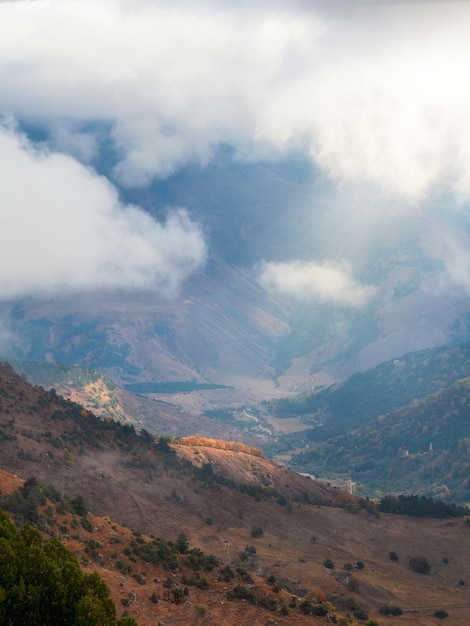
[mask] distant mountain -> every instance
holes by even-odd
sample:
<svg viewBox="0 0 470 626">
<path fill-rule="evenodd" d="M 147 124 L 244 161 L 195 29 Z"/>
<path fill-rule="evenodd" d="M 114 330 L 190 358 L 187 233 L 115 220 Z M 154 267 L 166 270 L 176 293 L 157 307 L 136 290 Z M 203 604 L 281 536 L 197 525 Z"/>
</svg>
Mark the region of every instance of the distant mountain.
<svg viewBox="0 0 470 626">
<path fill-rule="evenodd" d="M 467 449 L 470 436 L 469 404 L 470 374 L 470 344 L 432 349 L 406 355 L 365 372 L 356 374 L 344 381 L 295 400 L 281 400 L 269 407 L 279 416 L 302 415 L 307 429 L 297 434 L 282 436 L 276 445 L 278 450 L 308 445 L 309 448 L 292 457 L 291 463 L 296 469 L 317 475 L 332 476 L 346 474 L 359 483 L 363 492 L 372 495 L 393 491 L 434 495 L 454 501 L 467 502 L 470 497 L 470 487 L 467 474 Z"/>
<path fill-rule="evenodd" d="M 2 302 L 2 352 L 8 357 L 79 365 L 102 371 L 118 384 L 177 381 L 229 385 L 239 389 L 239 403 L 337 381 L 409 352 L 468 339 L 470 300 L 461 290 L 446 285 L 446 251 L 435 235 L 456 237 L 466 246 L 465 224 L 451 226 L 429 216 L 404 221 L 375 218 L 366 224 L 338 217 L 336 205 L 345 199 L 332 197 L 327 182 L 305 162 L 295 161 L 272 164 L 241 164 L 234 159 L 227 147 L 205 168 L 189 167 L 142 190 L 121 189 L 124 201 L 137 203 L 154 216 L 162 219 L 168 206 L 184 206 L 206 234 L 209 256 L 206 266 L 186 282 L 180 295 L 169 301 L 156 291 L 142 291 L 125 284 L 117 291 L 66 293 L 62 295 Z M 369 303 L 358 309 L 310 296 L 295 297 L 267 291 L 259 285 L 259 272 L 264 261 L 280 262 L 339 259 L 352 264 L 356 278 L 376 291 Z"/>
</svg>

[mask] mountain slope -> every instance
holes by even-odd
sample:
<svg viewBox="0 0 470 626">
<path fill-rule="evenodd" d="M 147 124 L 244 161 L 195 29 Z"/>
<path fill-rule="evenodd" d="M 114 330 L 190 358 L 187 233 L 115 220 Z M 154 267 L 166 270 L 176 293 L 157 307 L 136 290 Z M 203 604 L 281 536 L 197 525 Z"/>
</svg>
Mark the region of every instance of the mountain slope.
<svg viewBox="0 0 470 626">
<path fill-rule="evenodd" d="M 380 605 L 399 605 L 414 611 L 401 618 L 402 623 L 427 626 L 438 622 L 432 615 L 435 606 L 452 605 L 453 624 L 466 624 L 466 609 L 456 607 L 463 604 L 463 591 L 457 580 L 470 578 L 470 568 L 460 547 L 469 531 L 462 519 L 440 520 L 417 520 L 384 514 L 379 517 L 367 503 L 357 509 L 353 499 L 270 462 L 256 454 L 223 450 L 221 443 L 197 440 L 190 445 L 169 445 L 165 438 L 156 441 L 146 431 L 138 438 L 131 427 L 98 420 L 76 405 L 38 387 L 31 387 L 4 365 L 0 372 L 0 430 L 3 468 L 15 474 L 37 477 L 39 481 L 49 483 L 72 499 L 82 495 L 90 509 L 148 535 L 154 534 L 175 541 L 181 531 L 188 535 L 190 546 L 198 546 L 222 559 L 229 558 L 234 568 L 243 565 L 239 555 L 250 545 L 256 548 L 256 558 L 246 562 L 251 572 L 282 580 L 296 596 L 302 596 L 314 587 L 324 592 L 340 611 L 347 612 L 347 597 L 353 593 L 359 602 L 383 624 L 394 623 L 377 615 Z M 424 554 L 432 564 L 432 575 L 422 578 L 407 567 L 408 558 Z M 186 624 L 195 610 L 186 603 L 183 617 L 169 605 L 164 606 L 164 621 L 171 618 L 175 624 Z M 219 607 L 213 620 L 209 610 L 202 623 L 210 625 L 223 624 L 220 611 L 221 594 L 214 589 Z M 137 590 L 139 615 L 148 613 L 148 601 L 139 597 L 139 586 L 132 584 Z M 272 619 L 288 624 L 289 616 L 267 616 L 263 609 L 261 625 Z M 344 570 L 342 565 L 359 561 L 365 564 L 365 569 Z M 122 583 L 122 572 L 109 571 L 113 586 Z M 327 501 L 353 505 L 347 509 L 320 505 Z M 400 563 L 392 563 L 387 555 L 392 549 L 400 555 Z M 260 618 L 259 606 L 248 618 L 255 625 Z M 145 565 L 136 565 L 138 572 L 152 575 Z M 328 558 L 335 564 L 333 571 L 322 564 Z M 96 520 L 96 527 L 108 528 L 109 522 Z M 124 580 L 126 595 L 131 591 Z M 99 561 L 90 566 L 100 568 Z"/>
<path fill-rule="evenodd" d="M 422 493 L 460 502 L 468 501 L 470 494 L 468 479 L 467 446 L 470 430 L 468 418 L 470 359 L 470 344 L 439 348 L 410 354 L 362 373 L 357 374 L 342 382 L 296 400 L 282 400 L 270 406 L 279 416 L 302 415 L 307 430 L 280 438 L 276 445 L 278 452 L 301 447 L 307 444 L 309 449 L 294 455 L 290 462 L 296 469 L 317 475 L 331 477 L 341 474 L 350 475 L 360 486 L 361 494 L 380 495 L 390 491 Z"/>
<path fill-rule="evenodd" d="M 137 203 L 156 218 L 164 219 L 168 206 L 184 206 L 206 234 L 209 255 L 207 265 L 184 284 L 180 293 L 171 301 L 155 290 L 143 291 L 126 284 L 116 291 L 88 291 L 12 301 L 2 303 L 2 352 L 8 357 L 60 362 L 99 369 L 118 383 L 146 381 L 186 381 L 211 382 L 231 385 L 239 390 L 239 401 L 275 397 L 278 391 L 333 382 L 405 353 L 468 338 L 470 301 L 465 293 L 448 285 L 446 270 L 450 254 L 435 233 L 468 246 L 465 223 L 452 227 L 432 218 L 416 215 L 412 220 L 377 216 L 369 223 L 356 223 L 353 214 L 346 220 L 336 206 L 346 199 L 332 197 L 327 184 L 308 164 L 294 161 L 276 164 L 241 164 L 222 151 L 205 169 L 189 167 L 145 190 L 121 189 L 125 201 Z M 329 259 L 350 265 L 358 282 L 369 287 L 374 297 L 360 308 L 321 295 L 307 285 L 304 293 L 287 294 L 263 288 L 259 280 L 264 263 L 315 263 L 320 266 Z M 224 398 L 216 398 L 213 406 L 223 406 Z"/>
</svg>

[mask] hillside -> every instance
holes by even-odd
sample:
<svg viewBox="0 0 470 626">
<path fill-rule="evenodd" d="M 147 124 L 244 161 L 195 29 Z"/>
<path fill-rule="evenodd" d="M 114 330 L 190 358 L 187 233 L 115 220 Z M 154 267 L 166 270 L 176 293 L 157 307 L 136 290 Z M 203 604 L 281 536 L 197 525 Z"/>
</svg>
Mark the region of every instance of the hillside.
<svg viewBox="0 0 470 626">
<path fill-rule="evenodd" d="M 288 609 L 293 597 L 282 584 L 274 591 L 275 582 L 248 572 L 247 567 L 233 566 L 212 554 L 203 553 L 198 547 L 190 546 L 182 532 L 173 544 L 160 537 L 151 537 L 113 522 L 109 516 L 99 517 L 88 511 L 84 502 L 67 500 L 49 486 L 42 489 L 29 480 L 27 490 L 23 481 L 0 469 L 0 489 L 3 497 L 0 503 L 9 510 L 15 510 L 18 519 L 22 494 L 27 494 L 27 522 L 39 527 L 46 539 L 59 538 L 76 556 L 83 571 L 87 573 L 96 571 L 106 583 L 116 606 L 118 616 L 127 615 L 134 617 L 140 626 L 152 626 L 161 619 L 174 624 L 202 623 L 227 625 L 235 623 L 240 618 L 254 626 L 265 624 L 270 615 L 283 612 L 288 616 L 277 623 L 290 624 L 308 624 L 312 620 L 301 612 L 299 601 Z M 40 504 L 32 509 L 30 505 L 35 496 Z M 328 614 L 333 615 L 334 608 L 329 604 Z"/>
<path fill-rule="evenodd" d="M 446 389 L 384 415 L 372 418 L 357 428 L 351 427 L 344 433 L 317 444 L 314 437 L 310 449 L 294 456 L 291 462 L 292 466 L 304 470 L 310 467 L 312 473 L 329 476 L 345 473 L 361 485 L 361 492 L 372 496 L 389 492 L 420 493 L 455 502 L 466 503 L 470 498 L 470 489 L 468 456 L 470 437 L 469 405 L 470 378 L 463 378 Z"/>
<path fill-rule="evenodd" d="M 208 576 L 209 590 L 190 587 L 189 601 L 179 606 L 167 601 L 156 605 L 156 614 L 148 599 L 152 593 L 162 593 L 162 583 L 153 583 L 154 579 L 167 580 L 167 572 L 158 573 L 133 553 L 134 548 L 152 543 L 151 534 L 175 542 L 182 531 L 188 538 L 190 545 L 231 563 L 231 568 L 246 567 L 255 580 L 255 589 L 276 598 L 289 597 L 272 591 L 271 575 L 290 589 L 289 596 L 303 597 L 313 588 L 325 593 L 340 613 L 351 612 L 347 598 L 353 596 L 381 624 L 395 623 L 392 618 L 378 615 L 380 605 L 397 605 L 405 609 L 400 623 L 428 626 L 439 622 L 432 616 L 435 609 L 446 606 L 455 625 L 464 625 L 468 614 L 463 587 L 457 582 L 470 580 L 470 568 L 461 547 L 469 532 L 463 518 L 419 519 L 376 513 L 371 503 L 360 502 L 264 459 L 258 451 L 199 438 L 174 444 L 163 438 L 155 440 L 145 431 L 139 438 L 130 426 L 97 420 L 88 412 L 52 392 L 28 385 L 4 365 L 0 371 L 2 469 L 25 478 L 33 476 L 71 498 L 83 497 L 89 509 L 105 519 L 100 520 L 90 515 L 93 537 L 81 526 L 75 531 L 58 530 L 76 552 L 90 548 L 90 537 L 104 547 L 95 548 L 97 557 L 87 557 L 87 568 L 97 568 L 109 583 L 118 602 L 136 590 L 137 596 L 133 610 L 144 626 L 148 615 L 171 624 L 186 624 L 193 619 L 200 603 L 209 607 L 199 623 L 211 626 L 240 622 L 264 625 L 274 618 L 269 610 L 237 600 L 234 609 L 226 607 L 230 585 Z M 407 560 L 416 555 L 424 555 L 432 565 L 431 574 L 424 576 L 410 570 Z M 279 624 L 304 624 L 302 614 L 294 611 L 291 616 L 274 615 Z M 122 573 L 116 566 L 116 559 L 129 566 L 143 582 Z M 72 526 L 71 518 L 65 525 L 54 506 L 50 505 L 61 526 Z M 399 554 L 399 562 L 392 562 L 388 556 L 391 550 Z M 248 558 L 240 556 L 248 545 L 256 549 L 247 551 Z M 184 571 L 176 572 L 176 580 L 181 584 Z M 328 559 L 334 563 L 333 570 L 323 565 Z M 126 524 L 128 530 L 121 530 L 117 524 Z"/>
<path fill-rule="evenodd" d="M 111 419 L 132 425 L 139 431 L 143 428 L 151 432 L 164 433 L 171 435 L 193 435 L 197 422 L 197 431 L 201 436 L 238 439 L 253 443 L 254 437 L 245 426 L 251 426 L 245 422 L 228 424 L 218 422 L 204 415 L 202 411 L 211 406 L 217 396 L 223 396 L 227 403 L 233 398 L 230 388 L 225 387 L 218 389 L 216 385 L 204 385 L 210 388 L 200 392 L 198 383 L 145 383 L 130 385 L 132 392 L 127 391 L 99 372 L 95 370 L 78 366 L 34 361 L 26 361 L 9 358 L 8 362 L 17 374 L 24 377 L 31 385 L 39 385 L 47 389 L 54 388 L 58 394 L 80 405 L 103 419 Z"/>
<path fill-rule="evenodd" d="M 470 373 L 470 344 L 463 344 L 408 354 L 400 359 L 385 363 L 365 372 L 356 374 L 342 382 L 294 399 L 286 399 L 268 404 L 266 409 L 281 420 L 296 417 L 304 424 L 304 430 L 281 436 L 273 446 L 267 446 L 270 454 L 292 454 L 289 463 L 298 470 L 325 477 L 350 476 L 364 495 L 377 496 L 392 491 L 424 494 L 464 503 L 469 500 L 470 494 L 467 478 L 467 441 L 470 436 L 468 418 L 468 377 Z"/>
</svg>

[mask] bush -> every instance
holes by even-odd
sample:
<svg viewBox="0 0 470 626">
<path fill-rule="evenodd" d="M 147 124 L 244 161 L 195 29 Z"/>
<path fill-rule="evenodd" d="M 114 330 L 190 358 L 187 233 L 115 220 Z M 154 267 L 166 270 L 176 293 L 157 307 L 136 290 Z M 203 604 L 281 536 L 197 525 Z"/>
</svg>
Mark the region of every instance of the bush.
<svg viewBox="0 0 470 626">
<path fill-rule="evenodd" d="M 366 611 L 361 607 L 353 612 L 353 615 L 356 619 L 366 621 L 364 620 L 368 620 L 368 615 Z"/>
<path fill-rule="evenodd" d="M 439 609 L 434 612 L 434 616 L 439 619 L 444 619 L 448 617 L 448 613 L 445 610 Z"/>
<path fill-rule="evenodd" d="M 399 561 L 399 558 L 397 553 L 393 551 L 390 551 L 389 554 L 389 559 L 396 562 Z"/>
<path fill-rule="evenodd" d="M 320 604 L 313 602 L 308 599 L 305 599 L 300 603 L 299 608 L 303 614 L 308 615 L 324 616 L 328 614 L 328 606 L 324 603 L 320 603 Z"/>
<path fill-rule="evenodd" d="M 334 562 L 330 559 L 328 558 L 323 561 L 323 566 L 326 568 L 330 569 L 334 569 Z"/>
<path fill-rule="evenodd" d="M 360 602 L 355 598 L 356 597 L 350 596 L 346 598 L 345 604 L 347 609 L 351 611 L 354 611 L 359 609 L 363 607 L 361 606 Z"/>
<path fill-rule="evenodd" d="M 403 614 L 403 612 L 401 608 L 397 606 L 392 606 L 384 605 L 379 608 L 379 614 L 386 616 L 398 616 Z"/>
<path fill-rule="evenodd" d="M 425 557 L 419 556 L 410 558 L 409 563 L 412 570 L 418 573 L 423 574 L 427 574 L 431 571 L 431 567 L 428 561 Z"/>
<path fill-rule="evenodd" d="M 259 537 L 263 536 L 264 532 L 262 528 L 258 526 L 254 526 L 251 530 L 251 536 L 255 538 L 259 538 Z"/>
<path fill-rule="evenodd" d="M 252 602 L 256 602 L 256 597 L 254 591 L 248 588 L 244 585 L 239 584 L 233 589 L 232 593 L 233 597 L 238 598 L 244 599 Z"/>
<path fill-rule="evenodd" d="M 247 582 L 251 583 L 254 581 L 253 580 L 250 574 L 246 569 L 241 567 L 237 567 L 236 570 L 237 574 L 244 580 Z"/>
</svg>

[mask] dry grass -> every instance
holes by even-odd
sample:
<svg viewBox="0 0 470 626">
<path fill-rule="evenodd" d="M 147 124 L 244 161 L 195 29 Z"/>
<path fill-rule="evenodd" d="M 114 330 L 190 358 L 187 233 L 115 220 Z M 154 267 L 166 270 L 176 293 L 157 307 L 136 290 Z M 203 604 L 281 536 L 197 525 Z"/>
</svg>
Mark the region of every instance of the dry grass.
<svg viewBox="0 0 470 626">
<path fill-rule="evenodd" d="M 70 420 L 53 420 L 50 415 L 57 407 L 53 401 L 47 406 L 39 406 L 41 390 L 32 388 L 10 372 L 2 371 L 0 378 L 0 428 L 7 437 L 2 440 L 1 468 L 24 478 L 34 475 L 41 482 L 50 483 L 67 496 L 83 495 L 90 509 L 111 519 L 92 518 L 94 536 L 103 546 L 103 558 L 83 567 L 98 569 L 110 586 L 120 608 L 120 598 L 136 589 L 138 598 L 131 608 L 143 626 L 159 621 L 166 624 L 200 624 L 218 626 L 243 623 L 264 626 L 272 618 L 279 624 L 315 623 L 315 618 L 297 615 L 284 617 L 246 603 L 229 603 L 226 598 L 226 584 L 212 581 L 209 590 L 205 592 L 191 588 L 189 600 L 180 606 L 167 601 L 153 606 L 149 599 L 155 584 L 151 581 L 168 575 L 143 564 L 139 566 L 149 582 L 141 586 L 128 576 L 123 582 L 120 572 L 111 563 L 116 546 L 108 543 L 113 523 L 127 524 L 128 530 L 117 526 L 125 541 L 132 535 L 130 528 L 174 540 L 181 531 L 187 533 L 191 544 L 223 558 L 227 544 L 233 564 L 247 544 L 256 546 L 257 554 L 249 563 L 251 569 L 266 578 L 272 574 L 287 581 L 293 593 L 301 594 L 313 588 L 324 591 L 339 610 L 343 609 L 351 575 L 344 568 L 345 563 L 365 562 L 364 570 L 353 569 L 352 576 L 357 582 L 356 596 L 381 625 L 398 623 L 417 626 L 430 626 L 442 622 L 432 616 L 436 608 L 446 608 L 450 615 L 447 623 L 457 626 L 470 624 L 470 607 L 456 608 L 465 603 L 470 582 L 470 567 L 465 550 L 470 534 L 470 528 L 462 518 L 438 520 L 383 515 L 378 518 L 364 510 L 354 513 L 341 509 L 298 502 L 303 491 L 313 500 L 332 498 L 332 491 L 265 459 L 208 448 L 177 447 L 177 452 L 187 463 L 144 447 L 134 437 L 126 448 L 118 447 L 109 432 L 96 446 L 84 442 L 81 450 L 69 440 L 67 449 L 50 444 L 77 428 Z M 215 473 L 239 484 L 258 486 L 263 489 L 259 500 L 228 486 L 204 483 L 196 477 L 191 465 L 201 467 L 203 463 L 211 463 Z M 408 566 L 409 557 L 425 555 L 431 564 L 431 573 L 425 576 L 412 572 Z M 387 618 L 377 615 L 381 604 L 397 605 L 407 610 L 401 618 Z M 18 486 L 18 479 L 0 472 L 0 489 L 4 493 Z M 81 542 L 61 533 L 72 549 L 82 557 L 84 531 L 80 530 Z M 289 505 L 281 506 L 269 492 L 280 492 L 288 499 Z M 251 531 L 255 525 L 265 530 L 262 537 L 252 538 Z M 333 559 L 335 567 L 332 571 L 323 566 L 323 559 Z M 200 618 L 197 607 L 200 603 L 208 606 L 205 615 Z M 387 555 L 393 550 L 399 555 L 399 562 L 392 562 Z M 261 578 L 256 581 L 260 589 L 267 583 Z M 467 586 L 458 585 L 460 578 Z"/>
</svg>

